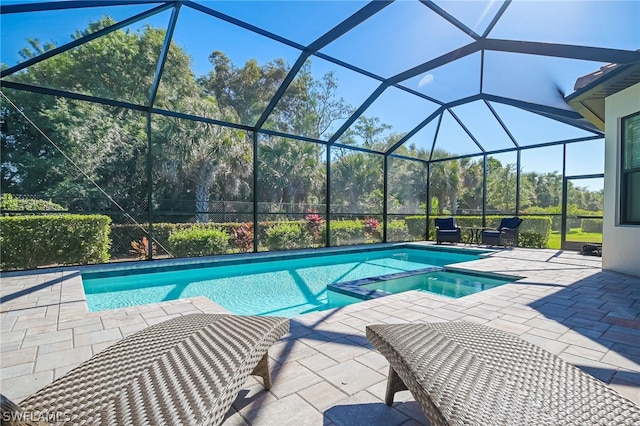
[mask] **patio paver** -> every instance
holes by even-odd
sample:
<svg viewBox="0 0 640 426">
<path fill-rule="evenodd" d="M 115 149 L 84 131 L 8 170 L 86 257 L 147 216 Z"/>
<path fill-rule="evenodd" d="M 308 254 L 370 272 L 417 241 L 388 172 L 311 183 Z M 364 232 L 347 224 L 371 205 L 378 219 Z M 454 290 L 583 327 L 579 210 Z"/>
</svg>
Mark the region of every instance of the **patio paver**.
<svg viewBox="0 0 640 426">
<path fill-rule="evenodd" d="M 480 322 L 513 333 L 548 350 L 605 382 L 625 396 L 640 405 L 640 278 L 600 270 L 600 259 L 552 250 L 513 249 L 494 252 L 487 258 L 455 266 L 473 270 L 499 272 L 523 276 L 522 280 L 460 299 L 452 299 L 417 291 L 412 291 L 291 319 L 291 332 L 270 350 L 273 386 L 269 392 L 264 391 L 257 379 L 249 378 L 225 420 L 225 425 L 402 425 L 426 424 L 426 420 L 408 392 L 401 392 L 392 408 L 383 403 L 387 367 L 386 360 L 374 351 L 364 337 L 365 325 L 375 323 L 465 320 Z M 6 274 L 2 276 L 0 315 L 0 369 L 2 393 L 17 401 L 50 382 L 108 345 L 149 325 L 192 312 L 220 313 L 226 310 L 204 297 L 98 312 L 88 312 L 79 275 L 68 268 L 46 273 Z"/>
</svg>

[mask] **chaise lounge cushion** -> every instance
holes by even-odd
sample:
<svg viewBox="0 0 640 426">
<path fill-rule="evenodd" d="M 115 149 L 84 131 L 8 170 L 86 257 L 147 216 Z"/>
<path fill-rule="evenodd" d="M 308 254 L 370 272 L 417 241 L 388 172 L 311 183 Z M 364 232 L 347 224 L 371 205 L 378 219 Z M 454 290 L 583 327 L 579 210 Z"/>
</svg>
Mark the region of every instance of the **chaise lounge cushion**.
<svg viewBox="0 0 640 426">
<path fill-rule="evenodd" d="M 193 314 L 172 319 L 145 329 L 128 337 L 106 349 L 20 403 L 23 411 L 55 414 L 71 424 L 138 425 L 215 425 L 221 422 L 248 376 L 255 373 L 262 373 L 266 388 L 270 386 L 267 363 L 267 349 L 289 330 L 289 320 L 285 318 L 230 315 Z"/>
<path fill-rule="evenodd" d="M 433 425 L 586 425 L 640 425 L 640 408 L 601 382 L 550 353 L 517 337 L 486 326 L 465 322 L 389 324 L 371 325 L 366 328 L 367 338 L 390 363 L 390 377 L 387 387 L 387 404 L 392 405 L 395 391 L 409 389 Z"/>
</svg>

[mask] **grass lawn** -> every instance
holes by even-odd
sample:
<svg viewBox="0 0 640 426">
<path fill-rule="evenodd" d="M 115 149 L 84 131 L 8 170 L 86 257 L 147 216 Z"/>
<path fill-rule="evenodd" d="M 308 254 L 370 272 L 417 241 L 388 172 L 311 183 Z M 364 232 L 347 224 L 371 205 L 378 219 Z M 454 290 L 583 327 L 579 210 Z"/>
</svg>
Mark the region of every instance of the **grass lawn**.
<svg viewBox="0 0 640 426">
<path fill-rule="evenodd" d="M 578 241 L 588 243 L 602 243 L 602 233 L 588 233 L 582 232 L 580 228 L 575 228 L 570 231 L 567 235 L 567 241 Z M 551 232 L 549 239 L 548 248 L 556 249 L 560 249 L 561 241 L 561 237 L 560 232 Z"/>
</svg>

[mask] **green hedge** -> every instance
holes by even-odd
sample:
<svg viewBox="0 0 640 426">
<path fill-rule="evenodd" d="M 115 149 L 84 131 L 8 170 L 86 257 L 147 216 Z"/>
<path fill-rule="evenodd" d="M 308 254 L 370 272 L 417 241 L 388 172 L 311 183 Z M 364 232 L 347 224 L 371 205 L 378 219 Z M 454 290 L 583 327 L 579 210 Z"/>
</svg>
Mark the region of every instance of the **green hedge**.
<svg viewBox="0 0 640 426">
<path fill-rule="evenodd" d="M 205 229 L 216 229 L 223 230 L 229 237 L 229 244 L 231 248 L 236 249 L 233 238 L 234 230 L 241 227 L 243 223 L 181 223 L 177 224 L 173 223 L 154 223 L 153 228 L 153 238 L 164 247 L 169 249 L 169 237 L 175 232 L 190 229 L 195 227 Z M 128 255 L 132 241 L 139 241 L 143 236 L 147 236 L 148 224 L 143 222 L 141 230 L 140 226 L 133 224 L 113 224 L 111 228 L 112 230 L 112 237 L 111 256 L 116 258 Z M 158 254 L 165 254 L 161 247 L 157 247 Z"/>
<path fill-rule="evenodd" d="M 258 241 L 260 249 L 274 251 L 311 247 L 317 245 L 324 246 L 326 235 L 326 224 L 322 224 L 318 241 L 312 239 L 305 220 L 282 220 L 280 221 L 260 221 L 258 228 Z M 155 223 L 154 228 L 154 238 L 165 247 L 169 248 L 169 238 L 174 233 L 194 228 L 222 230 L 228 235 L 229 251 L 240 251 L 233 237 L 235 229 L 241 227 L 243 223 L 209 223 L 205 224 L 189 223 L 180 224 L 166 223 Z M 550 232 L 551 218 L 547 216 L 524 216 L 519 233 L 519 246 L 541 248 L 547 247 Z M 365 231 L 365 224 L 363 220 L 337 220 L 331 222 L 332 245 L 337 246 L 377 242 L 376 238 L 368 238 Z M 425 240 L 426 216 L 416 215 L 390 221 L 386 232 L 389 241 Z M 131 242 L 139 240 L 145 235 L 144 231 L 134 225 L 113 224 L 112 229 L 112 256 L 116 257 L 127 256 L 131 247 Z M 458 225 L 464 227 L 476 227 L 482 225 L 482 216 L 463 216 L 455 217 Z M 495 215 L 486 217 L 488 226 L 494 228 L 504 216 Z M 435 240 L 435 228 L 433 220 L 436 218 L 431 215 L 429 225 L 429 240 Z M 157 247 L 159 255 L 163 254 L 161 247 Z"/>
<path fill-rule="evenodd" d="M 266 229 L 266 242 L 268 250 L 272 251 L 298 249 L 311 247 L 312 243 L 312 236 L 300 222 L 279 222 Z"/>
<path fill-rule="evenodd" d="M 567 232 L 571 232 L 571 229 L 580 228 L 582 223 L 582 219 L 576 218 L 567 218 L 566 224 L 567 228 Z M 560 232 L 561 226 L 561 222 L 562 216 L 552 216 L 552 229 Z"/>
<path fill-rule="evenodd" d="M 153 233 L 154 239 L 169 250 L 169 237 L 175 232 L 189 229 L 195 227 L 205 229 L 216 229 L 223 230 L 229 237 L 229 246 L 231 250 L 236 250 L 241 251 L 241 247 L 237 247 L 233 237 L 235 229 L 243 227 L 243 223 L 234 223 L 154 223 L 153 228 Z M 112 239 L 113 241 L 111 253 L 112 257 L 116 258 L 124 256 L 128 256 L 132 241 L 137 241 L 146 236 L 146 232 L 138 226 L 134 224 L 114 224 L 112 227 Z M 268 232 L 272 227 L 277 226 L 283 223 L 294 223 L 304 227 L 307 223 L 302 220 L 296 221 L 259 221 L 258 232 L 259 245 L 261 248 L 268 247 L 267 236 Z M 145 222 L 142 226 L 145 230 L 149 227 Z M 160 247 L 158 247 L 158 254 L 164 254 Z M 324 232 L 324 228 L 320 231 Z"/>
<path fill-rule="evenodd" d="M 332 246 L 338 246 L 360 244 L 365 244 L 365 231 L 364 222 L 361 220 L 338 220 L 336 221 L 332 221 L 330 225 L 330 231 L 331 237 L 330 241 Z"/>
<path fill-rule="evenodd" d="M 229 249 L 229 235 L 224 231 L 220 229 L 213 229 L 201 226 L 195 226 L 187 229 L 174 231 L 168 238 L 168 247 L 172 254 L 177 257 L 205 256 L 212 255 L 225 254 Z"/>
<path fill-rule="evenodd" d="M 0 264 L 2 269 L 28 269 L 40 266 L 101 263 L 109 260 L 110 228 L 111 219 L 107 216 L 99 215 L 87 215 L 62 214 L 56 215 L 0 216 Z"/>
<path fill-rule="evenodd" d="M 5 192 L 0 200 L 0 211 L 10 210 L 29 211 L 62 211 L 66 210 L 64 207 L 51 201 L 38 199 L 26 199 L 16 198 L 11 194 Z"/>
<path fill-rule="evenodd" d="M 548 246 L 549 237 L 547 235 L 546 239 L 541 233 L 523 231 L 518 233 L 518 247 L 537 248 L 547 248 Z"/>
<path fill-rule="evenodd" d="M 408 241 L 412 239 L 407 225 L 404 220 L 394 220 L 387 223 L 387 241 Z"/>
<path fill-rule="evenodd" d="M 581 227 L 583 232 L 588 233 L 602 233 L 603 229 L 603 219 L 582 219 Z"/>
<path fill-rule="evenodd" d="M 408 216 L 405 218 L 405 222 L 412 240 L 426 240 L 426 216 L 416 215 L 418 216 Z"/>
</svg>

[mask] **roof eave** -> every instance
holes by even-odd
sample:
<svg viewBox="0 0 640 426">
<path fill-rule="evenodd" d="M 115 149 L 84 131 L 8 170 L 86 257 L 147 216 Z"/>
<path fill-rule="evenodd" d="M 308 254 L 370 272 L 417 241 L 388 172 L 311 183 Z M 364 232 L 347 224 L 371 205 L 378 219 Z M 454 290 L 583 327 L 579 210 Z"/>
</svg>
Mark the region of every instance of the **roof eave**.
<svg viewBox="0 0 640 426">
<path fill-rule="evenodd" d="M 605 98 L 640 82 L 640 62 L 635 63 L 620 65 L 592 81 L 565 98 L 565 100 L 575 111 L 579 113 L 600 130 L 604 131 L 605 124 Z M 581 76 L 578 81 L 585 78 Z"/>
</svg>

